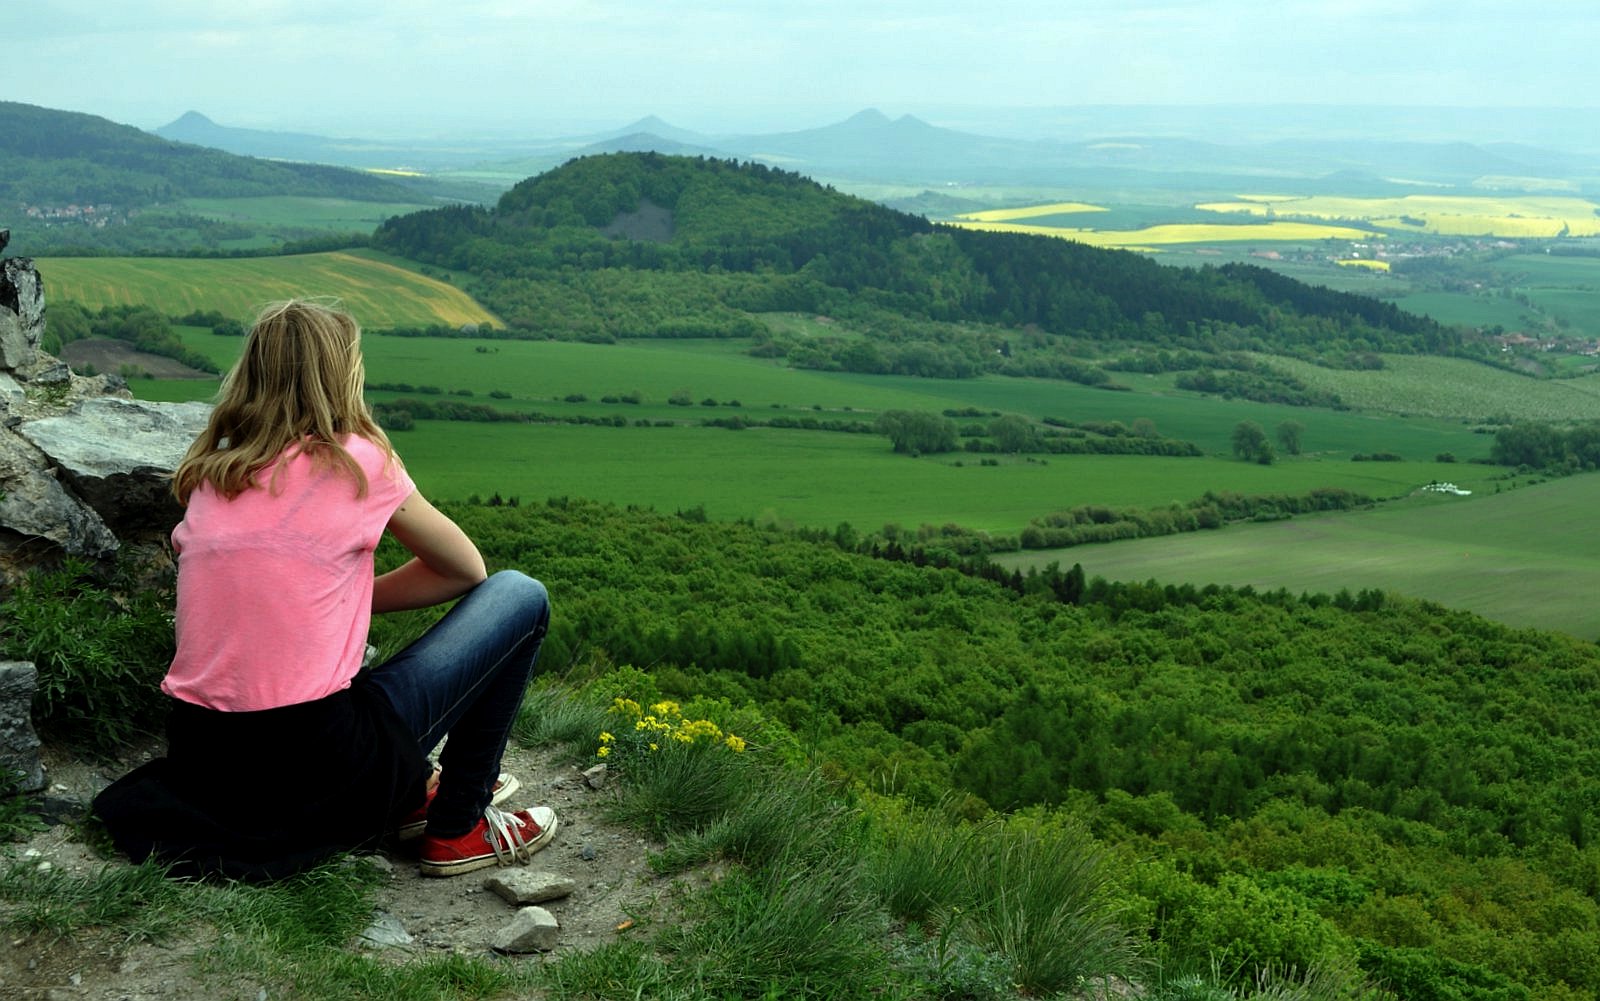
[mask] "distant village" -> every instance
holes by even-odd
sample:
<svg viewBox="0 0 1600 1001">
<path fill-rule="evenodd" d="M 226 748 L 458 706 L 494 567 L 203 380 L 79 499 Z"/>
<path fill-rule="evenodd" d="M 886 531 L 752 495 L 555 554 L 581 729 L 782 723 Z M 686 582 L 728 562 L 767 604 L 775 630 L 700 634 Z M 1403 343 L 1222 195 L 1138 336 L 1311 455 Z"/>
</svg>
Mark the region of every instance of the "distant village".
<svg viewBox="0 0 1600 1001">
<path fill-rule="evenodd" d="M 137 215 L 138 211 L 103 205 L 70 203 L 62 206 L 33 205 L 29 204 L 23 206 L 23 213 L 27 218 L 47 223 L 75 223 L 97 228 L 120 224 Z"/>
<path fill-rule="evenodd" d="M 1410 241 L 1386 240 L 1382 243 L 1355 241 L 1340 244 L 1337 249 L 1299 247 L 1282 250 L 1268 249 L 1253 251 L 1251 256 L 1265 260 L 1315 264 L 1338 264 L 1342 262 L 1369 260 L 1390 264 L 1411 260 L 1437 259 L 1450 260 L 1472 254 L 1526 250 L 1526 243 L 1502 238 L 1482 237 L 1464 237 L 1452 240 L 1431 236 L 1425 240 Z M 1499 344 L 1503 353 L 1510 354 L 1544 352 L 1600 357 L 1600 339 L 1547 333 L 1532 334 L 1525 331 L 1493 333 L 1490 339 Z M 1483 283 L 1464 278 L 1443 278 L 1440 286 L 1445 291 L 1479 293 L 1484 291 Z M 1389 269 L 1375 272 L 1375 279 Z"/>
</svg>

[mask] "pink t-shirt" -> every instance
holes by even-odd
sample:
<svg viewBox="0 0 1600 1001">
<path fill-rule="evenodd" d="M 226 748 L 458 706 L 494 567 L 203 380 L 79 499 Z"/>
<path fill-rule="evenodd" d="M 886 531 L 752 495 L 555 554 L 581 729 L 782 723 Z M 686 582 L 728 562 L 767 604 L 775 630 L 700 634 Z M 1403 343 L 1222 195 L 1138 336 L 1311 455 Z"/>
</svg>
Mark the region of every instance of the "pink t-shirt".
<svg viewBox="0 0 1600 1001">
<path fill-rule="evenodd" d="M 368 477 L 368 492 L 359 498 L 353 477 L 334 464 L 316 467 L 306 454 L 278 460 L 257 474 L 256 485 L 229 501 L 205 482 L 191 494 L 183 520 L 171 534 L 178 559 L 175 657 L 161 688 L 177 699 L 224 711 L 253 711 L 312 701 L 348 687 L 360 668 L 370 622 L 375 550 L 390 517 L 415 487 L 399 462 L 387 463 L 383 451 L 367 439 L 351 435 L 342 443 Z"/>
</svg>

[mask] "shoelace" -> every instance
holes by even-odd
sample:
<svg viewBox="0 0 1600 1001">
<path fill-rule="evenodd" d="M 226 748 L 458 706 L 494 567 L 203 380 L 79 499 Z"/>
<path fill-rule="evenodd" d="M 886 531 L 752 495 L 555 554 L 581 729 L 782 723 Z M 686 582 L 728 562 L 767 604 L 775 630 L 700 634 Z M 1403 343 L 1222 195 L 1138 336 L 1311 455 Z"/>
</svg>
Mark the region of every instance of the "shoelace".
<svg viewBox="0 0 1600 1001">
<path fill-rule="evenodd" d="M 491 805 L 486 808 L 484 818 L 488 828 L 487 839 L 499 863 L 505 865 L 530 859 L 533 853 L 521 830 L 528 825 L 522 818 L 513 813 L 507 813 Z"/>
</svg>

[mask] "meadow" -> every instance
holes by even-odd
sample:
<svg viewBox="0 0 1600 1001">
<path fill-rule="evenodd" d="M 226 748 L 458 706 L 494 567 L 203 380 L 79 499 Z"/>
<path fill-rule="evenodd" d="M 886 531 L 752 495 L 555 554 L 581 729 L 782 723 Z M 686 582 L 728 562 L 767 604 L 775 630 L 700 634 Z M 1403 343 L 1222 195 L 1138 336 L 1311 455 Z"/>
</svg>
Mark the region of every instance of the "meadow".
<svg viewBox="0 0 1600 1001">
<path fill-rule="evenodd" d="M 1361 372 L 1331 369 L 1277 356 L 1270 361 L 1316 389 L 1337 393 L 1346 403 L 1360 410 L 1480 421 L 1496 416 L 1552 422 L 1600 419 L 1600 377 L 1592 376 L 1557 380 L 1526 377 L 1462 359 L 1416 356 L 1386 356 L 1384 370 Z"/>
<path fill-rule="evenodd" d="M 1136 391 L 1109 392 L 1064 382 L 996 377 L 944 380 L 799 370 L 745 354 L 748 343 L 735 341 L 635 341 L 613 344 L 369 336 L 365 342 L 369 382 L 434 386 L 447 399 L 564 419 L 619 416 L 627 421 L 672 421 L 672 428 L 424 421 L 395 437 L 419 483 L 441 498 L 583 496 L 669 511 L 703 507 L 708 516 L 831 528 L 844 520 L 863 530 L 949 524 L 1014 535 L 1033 518 L 1080 504 L 1151 507 L 1192 500 L 1210 490 L 1298 495 L 1332 485 L 1380 498 L 1394 497 L 1436 478 L 1486 486 L 1500 470 L 1464 461 L 1486 455 L 1490 440 L 1459 421 L 1385 416 L 1214 399 L 1172 389 L 1170 376 L 1120 374 Z M 870 423 L 888 409 L 978 412 L 956 423 L 985 425 L 995 412 L 1081 421 L 1151 421 L 1166 435 L 1193 441 L 1212 456 L 1198 459 L 1119 456 L 1002 456 L 985 465 L 968 452 L 913 458 L 892 453 L 884 436 L 758 427 L 737 431 L 695 424 L 736 415 L 755 422 L 776 417 Z M 1241 420 L 1254 420 L 1270 431 L 1286 419 L 1302 423 L 1305 454 L 1262 467 L 1230 456 L 1232 428 Z M 216 390 L 214 382 L 134 380 L 134 390 L 149 399 L 206 399 Z M 241 342 L 187 327 L 185 343 L 227 367 Z M 1392 451 L 1409 461 L 1351 463 L 1352 453 Z M 418 394 L 373 389 L 375 404 Z M 603 397 L 636 392 L 641 404 L 605 403 Z M 688 394 L 693 406 L 669 405 L 673 394 Z M 1463 461 L 1454 465 L 1431 461 L 1445 451 Z"/>
<path fill-rule="evenodd" d="M 228 259 L 100 257 L 36 259 L 50 301 L 71 301 L 94 310 L 107 305 L 147 305 L 166 315 L 182 315 L 198 310 L 217 310 L 228 316 L 248 320 L 265 302 L 295 296 L 336 296 L 369 327 L 443 324 L 496 323 L 495 318 L 461 290 L 373 252 L 353 251 L 301 255 Z"/>
<path fill-rule="evenodd" d="M 1167 538 L 1081 546 L 1066 550 L 1002 555 L 998 560 L 1012 567 L 1044 566 L 1050 562 L 1080 563 L 1088 574 L 1114 580 L 1232 584 L 1313 593 L 1353 592 L 1374 585 L 1480 614 L 1511 625 L 1563 632 L 1585 639 L 1600 639 L 1600 606 L 1573 596 L 1592 596 L 1600 586 L 1600 538 L 1590 520 L 1600 498 L 1600 476 L 1580 475 L 1468 498 L 1429 493 L 1369 511 L 1261 524 L 1232 525 L 1222 530 Z"/>
<path fill-rule="evenodd" d="M 296 196 L 262 196 L 239 198 L 185 198 L 176 203 L 182 211 L 216 220 L 244 223 L 268 233 L 275 229 L 308 229 L 342 232 L 368 233 L 387 218 L 434 207 L 428 204 L 410 203 L 380 203 L 341 198 Z"/>
<path fill-rule="evenodd" d="M 1538 380 L 1456 359 L 1389 356 L 1382 371 L 1356 373 L 1272 358 L 1313 388 L 1336 392 L 1353 410 L 1303 408 L 1207 397 L 1175 389 L 1173 374 L 1114 373 L 1125 393 L 1048 380 L 987 377 L 950 380 L 813 371 L 750 356 L 743 340 L 636 340 L 607 345 L 549 341 L 372 337 L 365 341 L 369 383 L 432 387 L 437 395 L 374 388 L 375 404 L 406 396 L 452 400 L 569 421 L 621 417 L 627 427 L 550 423 L 476 423 L 423 420 L 394 438 L 423 489 L 437 498 L 576 496 L 671 511 L 699 509 L 711 518 L 830 529 L 846 521 L 861 531 L 951 525 L 1013 537 L 1036 518 L 1085 503 L 1138 509 L 1188 502 L 1210 491 L 1299 495 L 1320 487 L 1340 487 L 1380 499 L 1403 498 L 1431 480 L 1450 480 L 1474 492 L 1469 507 L 1508 485 L 1503 470 L 1481 463 L 1493 439 L 1476 424 L 1494 416 L 1547 420 L 1600 419 L 1600 379 Z M 963 452 L 917 458 L 894 454 L 883 435 L 756 427 L 738 431 L 699 425 L 716 417 L 870 422 L 889 409 L 955 412 L 957 425 L 981 427 L 1001 412 L 1074 421 L 1152 421 L 1160 434 L 1196 443 L 1208 456 L 1190 459 L 1115 456 L 979 456 Z M 199 264 L 228 269 L 288 263 L 329 268 L 319 292 L 338 282 L 367 326 L 418 321 L 415 290 L 431 279 L 390 266 L 374 273 L 388 282 L 366 315 L 354 302 L 350 276 L 381 262 L 352 254 L 241 261 L 150 261 L 155 268 Z M 1296 588 L 1385 586 L 1410 591 L 1413 578 L 1376 559 L 1351 568 L 1349 557 L 1374 543 L 1314 535 L 1297 546 L 1313 569 Z M 228 270 L 181 291 L 177 279 L 124 278 L 121 288 L 140 287 L 165 309 L 220 308 L 248 316 L 242 302 L 262 295 L 245 270 Z M 1246 419 L 1272 433 L 1285 420 L 1303 425 L 1303 453 L 1263 467 L 1230 456 L 1232 429 Z M 136 394 L 153 399 L 209 399 L 215 382 L 134 380 Z M 226 368 L 242 342 L 189 327 L 184 342 Z M 848 335 L 849 331 L 805 315 L 768 313 L 762 319 L 777 332 Z M 1514 622 L 1527 614 L 1521 591 L 1490 587 L 1478 606 L 1491 615 L 1500 599 Z M 1532 604 L 1556 607 L 1592 590 L 1563 577 Z M 1131 542 L 1153 553 L 1222 535 Z M 96 306 L 118 292 L 107 282 L 72 297 Z M 118 267 L 116 260 L 49 263 L 53 289 L 74 263 Z M 1529 530 L 1560 540 L 1557 520 L 1535 519 Z M 1400 462 L 1351 462 L 1353 454 L 1397 453 Z M 1414 553 L 1399 568 L 1417 574 L 1430 560 Z M 1451 596 L 1423 579 L 1416 594 Z M 1078 561 L 1077 550 L 1044 557 Z M 604 402 L 635 393 L 640 403 Z"/>
</svg>

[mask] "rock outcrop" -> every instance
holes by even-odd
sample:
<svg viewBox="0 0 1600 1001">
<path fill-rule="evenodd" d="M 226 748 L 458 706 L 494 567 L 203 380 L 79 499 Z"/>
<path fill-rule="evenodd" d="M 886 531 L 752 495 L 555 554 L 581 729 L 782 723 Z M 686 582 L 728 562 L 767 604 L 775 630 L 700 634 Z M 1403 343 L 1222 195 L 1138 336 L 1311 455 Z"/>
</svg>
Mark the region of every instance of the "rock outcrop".
<svg viewBox="0 0 1600 1001">
<path fill-rule="evenodd" d="M 210 409 L 205 405 L 132 401 L 122 378 L 112 375 L 83 378 L 40 349 L 46 322 L 43 280 L 28 258 L 0 260 L 0 589 L 27 567 L 68 555 L 104 560 L 128 540 L 159 541 L 181 516 L 167 493 L 167 477 L 204 423 Z"/>
<path fill-rule="evenodd" d="M 0 601 L 26 569 L 71 555 L 101 562 L 128 544 L 159 547 L 182 514 L 168 491 L 168 477 L 209 415 L 209 405 L 154 403 L 132 400 L 124 381 L 116 375 L 81 377 L 41 349 L 46 321 L 43 281 L 29 258 L 0 259 Z M 31 792 L 46 783 L 30 712 L 38 672 L 31 663 L 0 661 L 0 774 Z"/>
<path fill-rule="evenodd" d="M 24 791 L 35 791 L 45 788 L 45 778 L 39 755 L 40 742 L 31 724 L 31 701 L 36 687 L 37 671 L 32 663 L 0 660 L 0 789 L 12 784 Z"/>
</svg>

